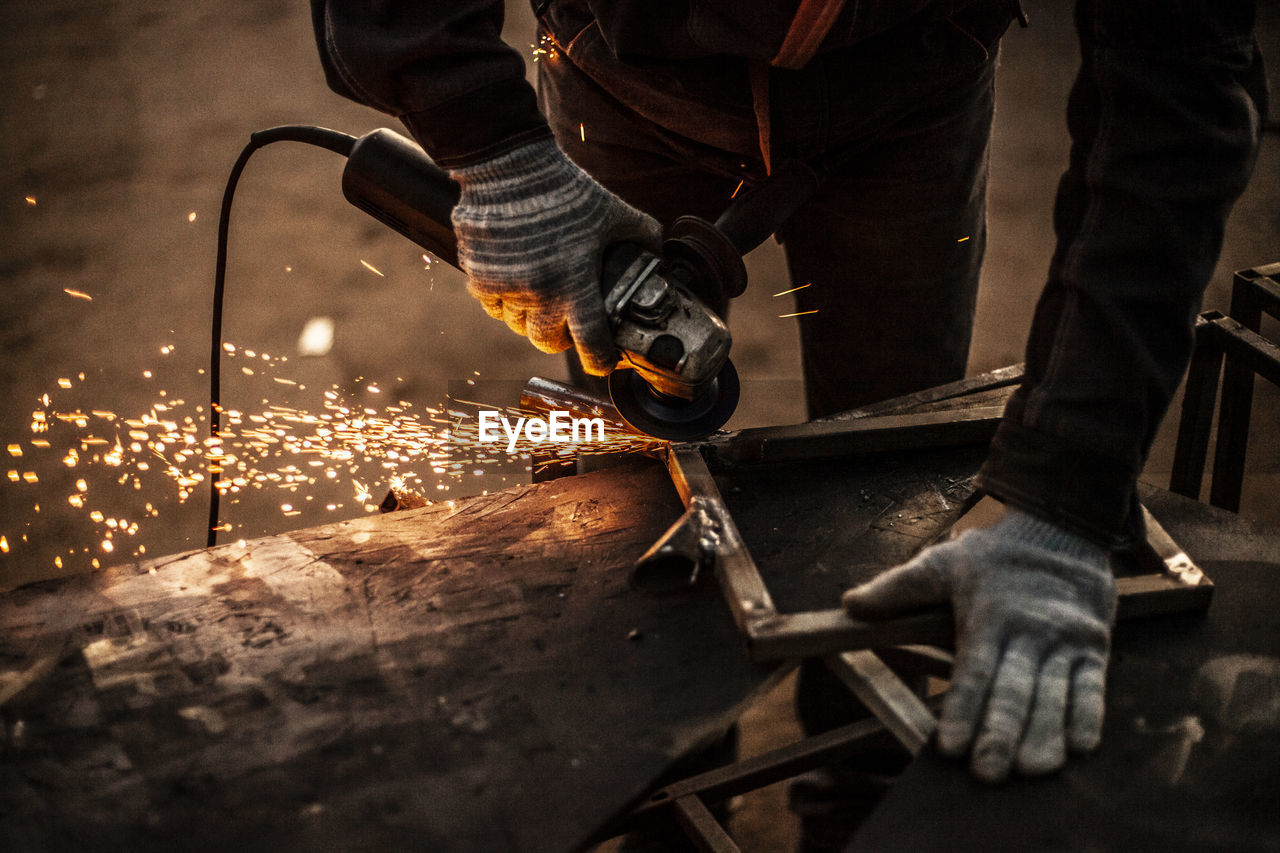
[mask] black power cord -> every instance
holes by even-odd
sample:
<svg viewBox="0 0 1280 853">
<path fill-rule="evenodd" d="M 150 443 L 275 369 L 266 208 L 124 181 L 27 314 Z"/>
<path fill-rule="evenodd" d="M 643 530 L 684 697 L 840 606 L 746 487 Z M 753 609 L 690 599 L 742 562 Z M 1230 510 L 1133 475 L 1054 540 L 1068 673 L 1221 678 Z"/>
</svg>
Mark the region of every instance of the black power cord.
<svg viewBox="0 0 1280 853">
<path fill-rule="evenodd" d="M 210 364 L 210 438 L 220 439 L 220 361 L 223 348 L 222 324 L 230 214 L 234 193 L 240 176 L 253 153 L 266 145 L 282 141 L 299 142 L 316 146 L 349 157 L 356 141 L 355 137 L 338 131 L 312 126 L 280 126 L 253 133 L 230 172 L 221 205 L 213 301 Z M 212 446 L 208 465 L 209 485 L 209 511 L 207 546 L 215 546 L 220 527 L 218 482 L 222 471 L 219 452 L 214 455 Z"/>
</svg>

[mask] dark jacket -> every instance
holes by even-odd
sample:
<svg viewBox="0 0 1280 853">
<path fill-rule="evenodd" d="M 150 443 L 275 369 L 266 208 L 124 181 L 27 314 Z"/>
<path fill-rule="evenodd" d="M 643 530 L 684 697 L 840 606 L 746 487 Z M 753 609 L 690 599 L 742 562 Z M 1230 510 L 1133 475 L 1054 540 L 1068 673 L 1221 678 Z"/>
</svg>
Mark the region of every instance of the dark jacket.
<svg viewBox="0 0 1280 853">
<path fill-rule="evenodd" d="M 399 118 L 434 159 L 445 167 L 470 164 L 549 133 L 525 78 L 523 57 L 500 40 L 505 5 L 499 0 L 312 0 L 313 23 L 328 82 L 336 92 Z M 555 0 L 539 0 L 534 4 L 543 28 L 557 51 L 572 54 L 576 38 L 593 28 L 609 48 L 611 59 L 644 73 L 665 75 L 673 87 L 711 88 L 712 96 L 734 98 L 726 75 L 748 98 L 738 104 L 749 113 L 751 106 L 745 76 L 746 60 L 788 68 L 802 67 L 815 54 L 848 46 L 922 15 L 948 16 L 973 0 Z"/>
</svg>

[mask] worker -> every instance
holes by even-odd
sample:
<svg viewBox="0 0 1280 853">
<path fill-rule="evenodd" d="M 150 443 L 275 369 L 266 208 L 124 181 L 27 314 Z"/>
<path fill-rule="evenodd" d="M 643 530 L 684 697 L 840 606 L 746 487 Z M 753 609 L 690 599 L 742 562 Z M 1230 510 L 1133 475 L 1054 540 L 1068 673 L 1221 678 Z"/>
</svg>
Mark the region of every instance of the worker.
<svg viewBox="0 0 1280 853">
<path fill-rule="evenodd" d="M 683 213 L 715 219 L 737 190 L 791 159 L 824 164 L 824 185 L 779 234 L 797 290 L 808 413 L 817 417 L 960 378 L 964 373 L 985 238 L 985 193 L 997 42 L 1021 8 L 1011 0 L 905 0 L 847 3 L 836 0 L 538 0 L 538 91 L 525 82 L 522 58 L 500 40 L 504 4 L 490 0 L 360 3 L 349 0 L 312 0 L 313 18 L 327 79 L 337 92 L 396 116 L 462 187 L 453 221 L 469 290 L 489 313 L 548 353 L 573 348 L 586 374 L 606 374 L 617 364 L 597 281 L 604 247 L 628 239 L 657 250 L 663 227 Z M 978 482 L 1008 507 L 1000 521 L 933 548 L 843 597 L 850 614 L 872 619 L 947 600 L 957 615 L 957 659 L 939 727 L 938 748 L 965 757 L 982 780 L 1049 772 L 1100 742 L 1106 662 L 1116 600 L 1108 555 L 1139 539 L 1135 481 L 1189 356 L 1193 316 L 1219 253 L 1225 217 L 1251 172 L 1265 95 L 1249 0 L 1077 0 L 1082 65 L 1066 111 L 1074 147 L 1055 204 L 1056 249 L 1028 342 L 1026 377 L 1007 409 Z"/>
</svg>

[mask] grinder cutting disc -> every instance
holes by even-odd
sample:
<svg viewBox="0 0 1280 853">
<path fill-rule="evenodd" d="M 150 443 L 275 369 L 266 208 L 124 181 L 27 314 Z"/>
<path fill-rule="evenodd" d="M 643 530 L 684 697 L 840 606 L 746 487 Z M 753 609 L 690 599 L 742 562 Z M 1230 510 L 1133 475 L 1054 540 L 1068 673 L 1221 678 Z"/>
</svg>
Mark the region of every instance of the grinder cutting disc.
<svg viewBox="0 0 1280 853">
<path fill-rule="evenodd" d="M 739 378 L 731 361 L 726 360 L 720 371 L 704 393 L 692 401 L 655 391 L 634 369 L 620 368 L 612 372 L 608 379 L 610 396 L 619 413 L 628 425 L 645 434 L 671 441 L 688 441 L 702 438 L 723 426 L 733 414 L 740 396 Z"/>
</svg>

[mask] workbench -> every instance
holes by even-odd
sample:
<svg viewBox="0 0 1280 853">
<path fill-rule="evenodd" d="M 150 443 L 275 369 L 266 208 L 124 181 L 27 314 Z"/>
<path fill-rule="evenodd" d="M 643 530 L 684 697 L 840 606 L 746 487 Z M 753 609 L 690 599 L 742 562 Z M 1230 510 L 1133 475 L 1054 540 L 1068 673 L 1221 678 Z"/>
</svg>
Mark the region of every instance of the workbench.
<svg viewBox="0 0 1280 853">
<path fill-rule="evenodd" d="M 789 670 L 790 662 L 750 663 L 720 590 L 710 579 L 677 596 L 649 596 L 628 586 L 630 564 L 682 511 L 663 466 L 650 460 L 507 491 L 122 566 L 86 576 L 32 585 L 0 596 L 0 710 L 4 724 L 4 760 L 0 767 L 0 849 L 381 849 L 557 851 L 582 849 L 636 804 L 676 760 L 719 736 L 751 701 Z M 1190 824 L 1223 840 L 1278 839 L 1274 807 L 1280 755 L 1280 633 L 1271 625 L 1280 593 L 1268 578 L 1280 570 L 1280 539 L 1201 504 L 1153 490 L 1147 504 L 1218 584 L 1208 616 L 1159 618 L 1123 625 L 1117 634 L 1106 742 L 1098 757 L 1075 763 L 1060 777 L 987 790 L 970 781 L 962 765 L 924 753 L 860 836 L 862 850 L 910 849 L 1138 849 L 1135 839 L 1196 843 Z M 830 595 L 904 557 L 956 519 L 981 456 L 981 447 L 891 453 L 863 459 L 758 469 L 719 477 L 727 500 L 781 607 L 830 606 Z"/>
<path fill-rule="evenodd" d="M 0 597 L 0 700 L 5 736 L 0 772 L 0 850 L 322 849 L 326 850 L 559 851 L 578 848 L 609 818 L 623 811 L 677 758 L 727 728 L 745 705 L 783 670 L 748 663 L 714 585 L 673 601 L 633 593 L 626 582 L 630 564 L 679 512 L 678 500 L 660 465 L 642 464 L 114 568 L 87 576 L 26 586 Z"/>
</svg>

